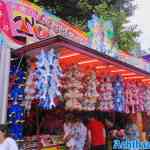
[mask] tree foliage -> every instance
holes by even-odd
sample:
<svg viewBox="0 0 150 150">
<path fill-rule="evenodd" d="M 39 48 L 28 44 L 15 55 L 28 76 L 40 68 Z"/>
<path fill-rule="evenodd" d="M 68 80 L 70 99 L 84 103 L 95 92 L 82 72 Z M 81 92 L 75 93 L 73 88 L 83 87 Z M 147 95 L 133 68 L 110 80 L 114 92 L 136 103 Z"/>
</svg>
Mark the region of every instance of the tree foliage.
<svg viewBox="0 0 150 150">
<path fill-rule="evenodd" d="M 137 26 L 133 26 L 125 27 L 124 24 L 128 23 L 128 17 L 132 15 L 135 9 L 135 5 L 133 3 L 134 0 L 30 0 L 33 2 L 41 6 L 42 6 L 57 16 L 61 17 L 61 18 L 74 24 L 81 28 L 82 30 L 87 31 L 87 22 L 90 18 L 93 13 L 96 13 L 97 15 L 102 17 L 107 20 L 112 20 L 114 27 L 116 35 L 116 39 L 118 43 L 119 48 L 122 50 L 128 50 L 126 51 L 132 50 L 138 47 L 139 45 L 136 40 L 140 33 L 141 32 L 137 31 Z"/>
</svg>

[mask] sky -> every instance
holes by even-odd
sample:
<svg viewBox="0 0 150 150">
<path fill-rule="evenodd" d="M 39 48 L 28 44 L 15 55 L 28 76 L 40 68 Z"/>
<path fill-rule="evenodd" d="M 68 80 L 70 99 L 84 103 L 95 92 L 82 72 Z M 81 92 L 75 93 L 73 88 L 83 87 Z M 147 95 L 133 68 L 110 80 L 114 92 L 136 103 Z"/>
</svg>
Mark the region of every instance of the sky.
<svg viewBox="0 0 150 150">
<path fill-rule="evenodd" d="M 143 50 L 150 48 L 150 0 L 135 0 L 135 2 L 137 5 L 137 9 L 135 10 L 134 17 L 133 15 L 130 19 L 132 24 L 137 24 L 139 29 L 143 32 L 142 33 L 139 39 L 140 43 L 141 43 L 142 49 L 145 49 Z M 150 54 L 150 51 L 149 52 Z"/>
</svg>

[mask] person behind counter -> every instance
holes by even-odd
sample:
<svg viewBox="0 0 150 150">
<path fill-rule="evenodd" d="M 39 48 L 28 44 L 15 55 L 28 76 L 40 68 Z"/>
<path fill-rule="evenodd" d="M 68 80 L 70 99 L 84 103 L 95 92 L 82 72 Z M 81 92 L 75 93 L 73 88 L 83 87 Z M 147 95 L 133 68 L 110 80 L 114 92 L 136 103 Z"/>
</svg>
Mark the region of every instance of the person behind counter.
<svg viewBox="0 0 150 150">
<path fill-rule="evenodd" d="M 74 135 L 76 146 L 75 145 L 75 150 L 84 150 L 84 147 L 86 143 L 87 135 L 87 129 L 79 117 L 75 117 L 74 120 L 74 133 L 75 133 Z"/>
<path fill-rule="evenodd" d="M 89 143 L 91 146 L 91 150 L 106 150 L 106 134 L 105 127 L 103 123 L 103 122 L 98 120 L 96 114 L 93 114 L 90 118 L 89 120 L 88 127 Z"/>
<path fill-rule="evenodd" d="M 64 129 L 64 136 L 63 140 L 64 138 L 64 142 L 66 146 L 69 150 L 73 150 L 75 146 L 74 132 L 73 127 L 74 129 L 73 122 L 74 116 L 72 114 L 68 114 L 68 116 L 67 114 L 65 118 Z"/>
<path fill-rule="evenodd" d="M 127 119 L 127 124 L 125 130 L 126 136 L 126 140 L 132 141 L 133 140 L 140 140 L 140 131 L 136 124 L 135 123 L 132 118 L 129 117 L 128 121 Z M 137 147 L 136 149 L 134 148 L 129 150 L 139 150 Z"/>
<path fill-rule="evenodd" d="M 140 132 L 137 126 L 131 118 L 130 117 L 127 121 L 126 129 L 125 130 L 126 136 L 128 140 L 138 140 L 140 137 Z"/>
<path fill-rule="evenodd" d="M 68 149 L 71 150 L 83 150 L 84 148 L 87 136 L 87 129 L 80 119 L 79 118 L 72 115 L 68 115 L 65 120 L 64 127 L 64 140 Z"/>
<path fill-rule="evenodd" d="M 0 150 L 19 150 L 15 140 L 8 136 L 8 133 L 7 126 L 2 124 L 0 126 Z"/>
</svg>

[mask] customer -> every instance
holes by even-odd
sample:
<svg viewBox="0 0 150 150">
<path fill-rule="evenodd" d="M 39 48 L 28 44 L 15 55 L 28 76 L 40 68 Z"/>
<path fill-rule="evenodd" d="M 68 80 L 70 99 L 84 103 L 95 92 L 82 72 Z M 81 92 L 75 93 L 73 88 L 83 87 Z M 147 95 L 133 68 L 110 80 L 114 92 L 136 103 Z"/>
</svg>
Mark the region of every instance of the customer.
<svg viewBox="0 0 150 150">
<path fill-rule="evenodd" d="M 15 141 L 15 140 L 8 136 L 8 131 L 6 125 L 0 125 L 0 150 L 18 150 L 18 147 Z"/>
<path fill-rule="evenodd" d="M 104 124 L 100 121 L 98 120 L 96 114 L 93 114 L 90 119 L 88 125 L 88 127 L 89 131 L 88 129 L 89 141 L 91 143 L 89 143 L 91 146 L 91 150 L 106 150 L 106 134 Z"/>
</svg>

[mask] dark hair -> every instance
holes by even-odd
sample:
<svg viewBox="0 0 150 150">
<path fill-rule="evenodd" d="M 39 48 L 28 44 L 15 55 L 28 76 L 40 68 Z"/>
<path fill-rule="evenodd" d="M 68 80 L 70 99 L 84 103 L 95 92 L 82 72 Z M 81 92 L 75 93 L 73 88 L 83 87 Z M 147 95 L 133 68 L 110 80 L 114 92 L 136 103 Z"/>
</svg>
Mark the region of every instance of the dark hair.
<svg viewBox="0 0 150 150">
<path fill-rule="evenodd" d="M 65 116 L 65 120 L 66 124 L 68 122 L 73 122 L 74 118 L 74 115 L 72 114 L 68 114 Z"/>
<path fill-rule="evenodd" d="M 3 124 L 0 124 L 0 131 L 4 133 L 6 138 L 7 136 L 8 138 L 8 129 L 7 125 Z"/>
</svg>

